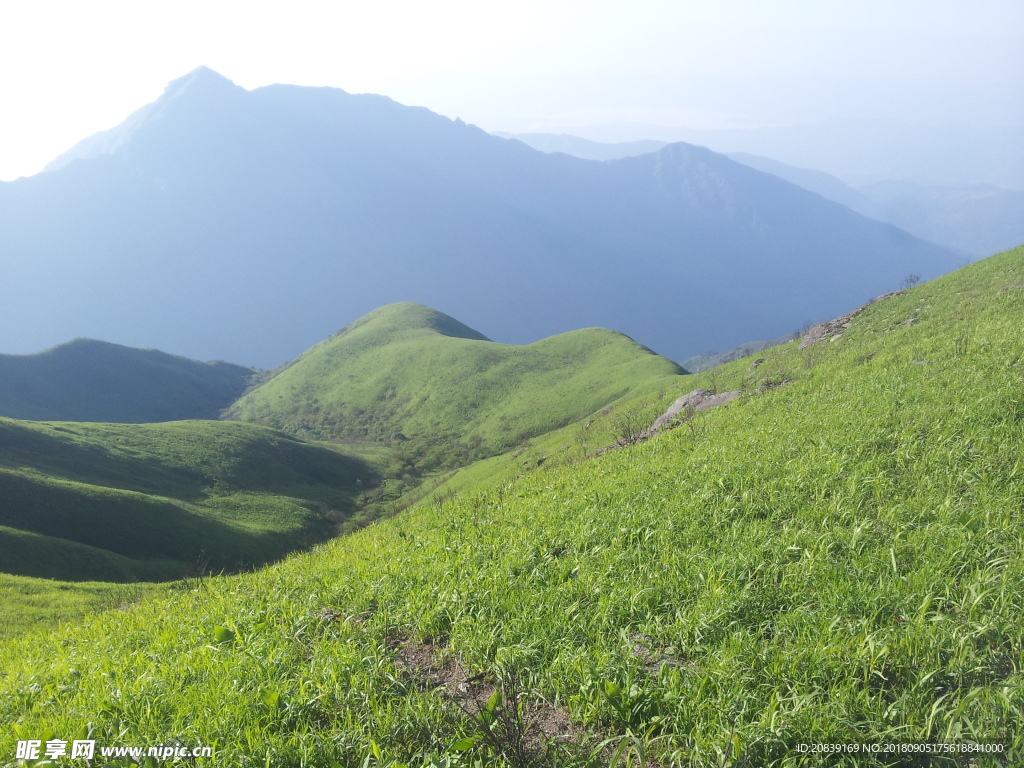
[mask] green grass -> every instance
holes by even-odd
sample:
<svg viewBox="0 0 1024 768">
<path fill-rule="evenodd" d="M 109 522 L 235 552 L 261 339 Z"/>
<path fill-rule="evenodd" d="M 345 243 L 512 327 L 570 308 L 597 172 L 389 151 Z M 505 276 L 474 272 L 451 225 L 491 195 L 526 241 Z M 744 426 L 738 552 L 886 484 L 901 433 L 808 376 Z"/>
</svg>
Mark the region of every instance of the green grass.
<svg viewBox="0 0 1024 768">
<path fill-rule="evenodd" d="M 481 739 L 481 725 L 400 661 L 403 642 L 426 643 L 488 684 L 513 677 L 566 712 L 576 726 L 575 746 L 564 742 L 544 758 L 544 765 L 607 766 L 615 744 L 642 745 L 650 764 L 689 766 L 834 766 L 1017 765 L 1024 759 L 1024 337 L 1024 289 L 1004 287 L 1024 280 L 1024 249 L 1016 249 L 867 308 L 842 338 L 800 351 L 795 343 L 773 349 L 757 368 L 747 358 L 692 378 L 692 385 L 744 390 L 745 396 L 649 441 L 589 459 L 571 439 L 544 445 L 548 460 L 514 476 L 507 456 L 446 500 L 432 502 L 256 573 L 210 580 L 202 588 L 144 600 L 128 610 L 91 615 L 75 627 L 10 642 L 0 652 L 0 755 L 13 755 L 15 739 L 88 732 L 102 744 L 217 743 L 216 766 L 340 766 L 513 764 Z M 938 762 L 907 753 L 803 754 L 800 743 L 867 745 L 998 742 L 1007 750 L 1002 758 Z M 614 411 L 595 415 L 591 428 L 613 430 Z"/>
<path fill-rule="evenodd" d="M 179 422 L 140 425 L 22 422 L 0 418 L 0 569 L 7 573 L 65 579 L 129 581 L 178 578 L 201 562 L 214 570 L 239 568 L 266 562 L 330 536 L 347 516 L 351 516 L 364 489 L 375 487 L 379 476 L 372 466 L 333 447 L 313 445 L 261 426 L 216 422 Z"/>
<path fill-rule="evenodd" d="M 521 442 L 573 422 L 629 394 L 641 392 L 676 381 L 682 369 L 615 331 L 593 328 L 570 332 L 525 346 L 499 345 L 443 314 L 419 305 L 406 303 L 386 306 L 364 317 L 308 351 L 235 403 L 227 412 L 228 418 L 263 423 L 296 434 L 332 440 L 351 438 L 368 439 L 393 445 L 406 472 L 465 465 L 469 460 L 497 454 Z"/>
<path fill-rule="evenodd" d="M 495 344 L 453 319 L 419 305 L 403 304 L 379 309 L 302 356 L 236 404 L 231 415 L 288 429 L 298 440 L 249 424 L 182 422 L 137 425 L 0 421 L 0 555 L 0 571 L 62 579 L 131 581 L 176 577 L 203 560 L 216 570 L 263 563 L 341 531 L 346 533 L 405 506 L 425 492 L 418 487 L 439 469 L 458 467 L 575 420 L 631 392 L 680 379 L 677 366 L 614 332 L 591 328 L 521 348 Z M 207 370 L 208 366 L 152 352 L 82 341 L 15 362 L 45 367 L 83 359 L 112 373 L 142 359 L 165 379 L 153 394 L 164 401 L 180 367 Z M 311 445 L 309 438 L 329 439 L 332 444 Z"/>
<path fill-rule="evenodd" d="M 52 536 L 12 527 L 0 526 L 0 552 L 3 556 L 3 567 L 6 573 L 39 578 L 73 581 L 91 580 L 110 582 L 169 581 L 183 576 L 187 566 L 182 560 L 158 554 L 147 558 L 126 556 L 110 549 L 107 541 L 93 546 L 58 536 Z M 0 599 L 5 611 L 13 615 L 17 608 Z M 202 550 L 202 544 L 195 549 L 195 558 Z M 181 551 L 172 551 L 173 555 L 183 556 Z"/>
<path fill-rule="evenodd" d="M 194 419 L 213 419 L 243 392 L 255 372 L 251 369 L 218 361 L 205 363 L 149 349 L 136 349 L 88 339 L 78 339 L 34 355 L 0 355 L 0 415 L 19 419 L 138 423 Z"/>
<path fill-rule="evenodd" d="M 163 593 L 169 589 L 168 585 L 148 584 L 131 584 L 100 582 L 65 582 L 47 579 L 0 574 L 0 602 L 4 607 L 4 621 L 0 626 L 0 641 L 26 634 L 44 627 L 52 633 L 62 625 L 73 625 L 80 622 L 86 615 L 102 611 L 123 609 L 147 597 Z"/>
</svg>

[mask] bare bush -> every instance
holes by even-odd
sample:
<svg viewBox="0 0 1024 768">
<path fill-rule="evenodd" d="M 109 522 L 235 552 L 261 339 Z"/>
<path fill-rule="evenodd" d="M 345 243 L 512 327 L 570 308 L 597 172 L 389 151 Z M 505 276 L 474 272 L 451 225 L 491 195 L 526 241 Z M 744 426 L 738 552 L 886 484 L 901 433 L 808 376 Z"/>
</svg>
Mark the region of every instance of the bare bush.
<svg viewBox="0 0 1024 768">
<path fill-rule="evenodd" d="M 640 442 L 647 427 L 642 410 L 637 408 L 617 411 L 612 420 L 612 433 L 619 445 L 631 445 Z"/>
<path fill-rule="evenodd" d="M 918 284 L 921 280 L 921 276 L 917 274 L 911 273 L 906 276 L 903 280 L 900 287 L 901 290 L 908 290 Z"/>
</svg>

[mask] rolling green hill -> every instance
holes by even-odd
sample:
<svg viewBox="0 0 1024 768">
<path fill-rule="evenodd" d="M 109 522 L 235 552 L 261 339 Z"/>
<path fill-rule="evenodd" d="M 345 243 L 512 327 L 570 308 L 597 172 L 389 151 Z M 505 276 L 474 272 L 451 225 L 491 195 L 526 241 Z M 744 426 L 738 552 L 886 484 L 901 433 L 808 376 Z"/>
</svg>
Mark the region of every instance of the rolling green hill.
<svg viewBox="0 0 1024 768">
<path fill-rule="evenodd" d="M 403 454 L 417 467 L 455 466 L 508 449 L 526 439 L 579 420 L 627 394 L 677 383 L 681 368 L 615 331 L 593 328 L 574 331 L 523 346 L 497 344 L 440 312 L 410 302 L 385 306 L 361 318 L 303 354 L 232 405 L 225 417 L 264 424 L 295 434 L 326 440 L 369 439 L 403 447 Z"/>
<path fill-rule="evenodd" d="M 693 385 L 744 392 L 727 406 L 684 417 L 679 427 L 641 443 L 592 458 L 563 456 L 500 482 L 486 481 L 261 571 L 207 582 L 203 590 L 143 601 L 129 610 L 101 614 L 51 637 L 35 635 L 0 649 L 0 754 L 14 755 L 14 740 L 86 732 L 102 746 L 166 741 L 217 745 L 216 765 L 609 766 L 616 744 L 630 749 L 635 765 L 712 766 L 1008 766 L 1024 761 L 1024 357 L 1024 247 L 870 305 L 837 337 L 803 349 L 796 342 L 771 349 L 760 365 L 741 359 L 693 378 Z M 517 713 L 544 724 L 554 741 L 516 736 Z M 975 748 L 952 759 L 920 752 L 928 744 Z M 800 749 L 811 744 L 847 745 L 827 754 Z"/>
<path fill-rule="evenodd" d="M 430 469 L 459 466 L 585 416 L 629 392 L 679 379 L 677 366 L 614 332 L 591 328 L 522 347 L 498 345 L 446 315 L 415 304 L 401 304 L 373 312 L 297 359 L 232 407 L 231 416 L 287 429 L 292 438 L 252 424 L 192 421 L 133 425 L 0 421 L 0 572 L 68 580 L 147 581 L 175 578 L 207 561 L 215 569 L 265 562 L 382 515 Z M 183 406 L 202 375 L 237 388 L 250 371 L 232 366 L 224 370 L 156 352 L 80 340 L 35 357 L 7 358 L 12 381 L 10 400 L 30 392 L 41 409 L 83 417 L 90 414 L 125 421 Z M 306 442 L 310 437 L 347 442 L 346 455 Z M 378 471 L 352 453 L 371 459 Z"/>
<path fill-rule="evenodd" d="M 353 511 L 355 496 L 378 481 L 377 473 L 361 460 L 254 425 L 196 421 L 134 425 L 26 422 L 0 418 L 0 572 L 60 579 L 121 581 L 175 579 L 200 566 L 217 570 L 267 562 L 332 535 L 338 523 Z"/>
<path fill-rule="evenodd" d="M 87 339 L 77 339 L 31 356 L 0 354 L 0 415 L 17 419 L 70 421 L 135 423 L 214 418 L 244 391 L 254 370 L 220 361 L 205 363 L 150 349 L 138 349 Z"/>
</svg>

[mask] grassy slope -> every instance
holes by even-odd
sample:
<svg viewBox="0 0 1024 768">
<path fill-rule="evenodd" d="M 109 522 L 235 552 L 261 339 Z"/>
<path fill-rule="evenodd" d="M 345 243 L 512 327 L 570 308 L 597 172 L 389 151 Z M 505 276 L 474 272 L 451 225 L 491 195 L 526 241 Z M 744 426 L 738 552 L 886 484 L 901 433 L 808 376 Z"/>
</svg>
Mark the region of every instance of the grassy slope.
<svg viewBox="0 0 1024 768">
<path fill-rule="evenodd" d="M 0 568 L 7 573 L 68 579 L 121 581 L 178 577 L 204 557 L 214 569 L 267 561 L 330 535 L 341 516 L 351 512 L 354 497 L 377 481 L 377 474 L 366 463 L 328 448 L 304 443 L 265 427 L 217 422 L 178 422 L 136 425 L 22 422 L 0 418 Z"/>
<path fill-rule="evenodd" d="M 348 442 L 345 451 L 370 458 L 388 477 L 380 487 L 380 474 L 338 456 L 277 437 L 238 447 L 238 434 L 268 436 L 236 425 L 50 425 L 0 422 L 0 553 L 3 572 L 66 579 L 122 580 L 173 578 L 204 549 L 215 567 L 265 561 L 327 534 L 333 524 L 307 509 L 309 500 L 350 513 L 352 496 L 363 493 L 362 508 L 347 516 L 346 531 L 384 513 L 436 466 L 455 466 L 572 420 L 638 386 L 678 379 L 676 366 L 615 333 L 593 328 L 519 348 L 497 345 L 447 316 L 416 304 L 383 307 L 312 350 L 243 400 L 237 410 L 244 416 L 268 401 L 277 403 L 270 421 L 309 437 L 308 420 L 316 413 L 317 434 Z M 142 351 L 81 341 L 37 359 L 136 355 Z M 201 365 L 153 352 L 173 364 Z M 400 428 L 412 437 L 394 438 Z"/>
<path fill-rule="evenodd" d="M 402 637 L 422 639 L 483 675 L 513 669 L 601 737 L 636 732 L 663 764 L 705 766 L 927 765 L 903 756 L 800 754 L 798 743 L 955 743 L 989 740 L 1008 746 L 1007 764 L 978 759 L 972 765 L 1018 764 L 1024 755 L 1024 467 L 1020 458 L 1024 437 L 1024 288 L 1000 288 L 1024 280 L 1024 249 L 1017 249 L 872 306 L 840 340 L 799 351 L 794 343 L 771 351 L 756 370 L 744 359 L 697 378 L 723 389 L 795 381 L 716 409 L 650 442 L 549 471 L 547 463 L 515 480 L 418 509 L 258 573 L 217 580 L 201 591 L 145 602 L 128 611 L 99 615 L 53 638 L 31 637 L 0 652 L 0 720 L 14 726 L 0 737 L 0 754 L 13 754 L 13 740 L 44 732 L 73 733 L 89 723 L 103 744 L 218 741 L 218 765 L 358 765 L 375 750 L 406 760 L 439 753 L 474 728 L 453 705 L 400 670 L 396 645 Z M 450 752 L 453 766 L 481 755 L 479 747 L 466 757 Z"/>
<path fill-rule="evenodd" d="M 132 584 L 101 582 L 66 582 L 46 579 L 0 574 L 0 602 L 4 607 L 4 621 L 0 627 L 0 640 L 16 637 L 44 627 L 49 631 L 54 631 L 62 624 L 77 623 L 88 613 L 125 607 L 146 597 L 167 592 L 170 586 L 162 584 Z M 188 586 L 185 581 L 174 585 L 178 587 Z"/>
<path fill-rule="evenodd" d="M 33 355 L 0 355 L 0 415 L 17 419 L 139 423 L 192 419 L 213 419 L 242 393 L 254 370 L 222 362 L 204 363 L 149 349 L 138 349 L 87 339 L 79 339 Z"/>
<path fill-rule="evenodd" d="M 379 308 L 307 352 L 233 405 L 227 417 L 262 423 L 292 432 L 327 439 L 360 438 L 389 442 L 399 433 L 415 445 L 419 464 L 456 466 L 466 459 L 496 454 L 523 440 L 575 421 L 632 391 L 648 389 L 676 380 L 680 368 L 618 333 L 602 329 L 583 329 L 523 346 L 498 345 L 443 314 L 419 305 L 406 303 Z"/>
</svg>

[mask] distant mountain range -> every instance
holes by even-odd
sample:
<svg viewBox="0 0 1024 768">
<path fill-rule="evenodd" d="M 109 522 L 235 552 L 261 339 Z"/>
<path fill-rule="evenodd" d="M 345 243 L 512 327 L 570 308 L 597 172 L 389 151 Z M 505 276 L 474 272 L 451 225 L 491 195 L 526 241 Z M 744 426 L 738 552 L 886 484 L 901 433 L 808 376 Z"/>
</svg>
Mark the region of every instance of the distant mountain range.
<svg viewBox="0 0 1024 768">
<path fill-rule="evenodd" d="M 500 342 L 523 343 L 581 327 L 609 326 L 678 361 L 700 351 L 788 333 L 807 321 L 829 318 L 897 285 L 909 272 L 931 277 L 960 265 L 963 257 L 703 148 L 674 143 L 656 153 L 603 163 L 544 153 L 447 118 L 376 95 L 352 95 L 336 89 L 277 85 L 246 91 L 205 67 L 171 83 L 164 95 L 116 128 L 84 141 L 40 175 L 0 184 L 0 263 L 7 291 L 0 309 L 0 350 L 28 353 L 79 335 L 166 350 L 200 359 L 227 359 L 267 368 L 281 364 L 353 318 L 392 301 L 415 301 L 457 316 Z"/>
<path fill-rule="evenodd" d="M 989 125 L 969 124 L 975 116 L 964 114 L 964 122 L 957 124 L 928 124 L 876 119 L 836 119 L 810 123 L 757 127 L 700 129 L 638 123 L 579 126 L 572 133 L 598 143 L 633 143 L 638 136 L 665 142 L 683 141 L 708 147 L 723 153 L 744 153 L 772 158 L 796 167 L 819 169 L 856 187 L 893 178 L 930 186 L 957 186 L 984 184 L 1024 191 L 1024 145 L 1020 138 L 1024 129 L 1022 125 Z"/>
<path fill-rule="evenodd" d="M 944 186 L 929 186 L 907 182 L 875 182 L 859 188 L 877 212 L 876 218 L 891 222 L 910 232 L 947 246 L 965 251 L 976 257 L 985 257 L 1024 243 L 1024 191 L 1004 189 L 990 185 Z"/>
<path fill-rule="evenodd" d="M 880 181 L 854 188 L 826 173 L 791 166 L 768 158 L 740 153 L 729 154 L 734 160 L 779 177 L 848 207 L 868 217 L 897 226 L 919 237 L 965 253 L 974 258 L 986 257 L 1024 243 L 1024 191 L 1007 189 L 985 184 L 952 186 L 923 184 L 906 181 Z"/>
<path fill-rule="evenodd" d="M 984 257 L 1024 243 L 1024 191 L 983 184 L 938 185 L 906 181 L 877 181 L 856 188 L 829 173 L 795 166 L 770 158 L 744 152 L 735 152 L 726 155 L 735 161 L 780 178 L 845 206 L 867 217 L 897 226 L 918 237 L 961 252 L 973 258 Z M 611 160 L 654 152 L 666 146 L 666 142 L 652 140 L 614 143 L 597 142 L 566 134 L 515 134 L 496 132 L 497 136 L 516 139 L 540 151 L 559 152 L 586 159 Z"/>
</svg>

